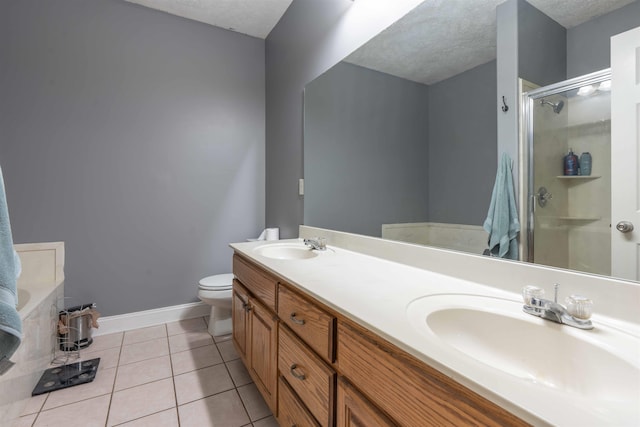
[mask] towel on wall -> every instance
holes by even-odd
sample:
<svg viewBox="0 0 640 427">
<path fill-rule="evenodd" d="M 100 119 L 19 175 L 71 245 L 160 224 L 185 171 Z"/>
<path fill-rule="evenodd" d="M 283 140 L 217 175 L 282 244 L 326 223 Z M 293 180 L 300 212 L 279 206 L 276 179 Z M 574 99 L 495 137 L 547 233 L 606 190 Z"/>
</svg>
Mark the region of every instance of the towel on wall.
<svg viewBox="0 0 640 427">
<path fill-rule="evenodd" d="M 489 248 L 493 256 L 511 259 L 518 259 L 518 246 L 516 238 L 520 229 L 515 199 L 515 195 L 512 175 L 511 160 L 507 153 L 503 153 L 497 172 L 491 200 L 486 220 L 483 225 L 484 230 L 489 234 Z"/>
<path fill-rule="evenodd" d="M 12 356 L 20 344 L 22 337 L 22 323 L 19 314 L 16 309 L 17 301 L 17 278 L 21 270 L 19 260 L 14 250 L 5 191 L 1 167 L 0 170 L 0 365 Z"/>
</svg>

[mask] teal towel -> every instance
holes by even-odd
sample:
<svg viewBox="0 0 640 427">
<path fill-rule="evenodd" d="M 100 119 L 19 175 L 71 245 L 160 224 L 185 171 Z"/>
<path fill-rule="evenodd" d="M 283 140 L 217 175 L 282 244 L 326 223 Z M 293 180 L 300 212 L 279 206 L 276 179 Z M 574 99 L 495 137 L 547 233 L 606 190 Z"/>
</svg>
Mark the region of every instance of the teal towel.
<svg viewBox="0 0 640 427">
<path fill-rule="evenodd" d="M 18 259 L 14 250 L 4 184 L 1 167 L 0 170 L 0 364 L 8 360 L 14 353 L 20 344 L 22 337 L 22 322 L 16 309 L 17 301 L 17 277 L 20 271 L 20 263 L 15 261 Z"/>
<path fill-rule="evenodd" d="M 490 205 L 486 219 L 483 225 L 484 230 L 489 233 L 489 248 L 492 255 L 503 258 L 514 259 L 518 259 L 518 245 L 516 240 L 520 227 L 515 199 L 511 164 L 511 160 L 507 153 L 503 153 L 497 172 Z"/>
</svg>

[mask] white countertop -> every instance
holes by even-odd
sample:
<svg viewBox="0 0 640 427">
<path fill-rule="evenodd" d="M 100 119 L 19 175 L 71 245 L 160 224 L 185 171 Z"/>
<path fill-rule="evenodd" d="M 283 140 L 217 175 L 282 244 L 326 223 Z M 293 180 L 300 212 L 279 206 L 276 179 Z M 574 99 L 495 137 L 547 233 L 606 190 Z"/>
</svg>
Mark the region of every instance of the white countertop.
<svg viewBox="0 0 640 427">
<path fill-rule="evenodd" d="M 534 425 L 556 425 L 560 426 L 587 425 L 640 425 L 640 409 L 631 407 L 628 402 L 571 396 L 544 385 L 518 378 L 480 362 L 444 344 L 436 346 L 414 327 L 406 314 L 408 305 L 417 299 L 440 294 L 466 294 L 488 296 L 518 302 L 522 300 L 518 293 L 450 276 L 329 245 L 328 250 L 313 258 L 302 260 L 280 260 L 261 256 L 254 249 L 265 244 L 300 243 L 299 238 L 287 241 L 269 242 L 263 241 L 231 244 L 232 248 L 346 317 L 369 329 L 448 376 Z M 638 347 L 627 349 L 627 354 L 640 355 L 640 340 L 636 339 Z M 548 322 L 522 313 L 521 315 L 542 322 Z M 640 383 L 638 389 L 638 402 L 640 405 Z M 594 315 L 593 321 L 597 324 L 598 316 Z M 575 333 L 590 333 L 577 329 Z"/>
</svg>

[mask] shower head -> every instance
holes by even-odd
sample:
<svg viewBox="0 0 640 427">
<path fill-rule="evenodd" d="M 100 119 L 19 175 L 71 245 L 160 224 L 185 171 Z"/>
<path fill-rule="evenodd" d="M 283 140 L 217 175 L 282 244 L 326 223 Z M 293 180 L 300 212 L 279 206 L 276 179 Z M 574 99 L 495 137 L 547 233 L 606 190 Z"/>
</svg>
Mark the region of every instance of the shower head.
<svg viewBox="0 0 640 427">
<path fill-rule="evenodd" d="M 564 101 L 561 100 L 555 104 L 544 99 L 542 99 L 540 103 L 542 105 L 547 104 L 551 106 L 552 106 L 553 110 L 556 114 L 560 113 L 564 106 Z"/>
</svg>

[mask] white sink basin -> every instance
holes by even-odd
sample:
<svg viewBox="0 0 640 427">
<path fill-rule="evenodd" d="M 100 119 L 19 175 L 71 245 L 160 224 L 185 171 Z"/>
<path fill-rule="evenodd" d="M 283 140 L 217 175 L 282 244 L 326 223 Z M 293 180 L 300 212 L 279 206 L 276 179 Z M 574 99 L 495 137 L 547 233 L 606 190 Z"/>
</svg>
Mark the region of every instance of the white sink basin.
<svg viewBox="0 0 640 427">
<path fill-rule="evenodd" d="M 407 306 L 407 315 L 413 327 L 430 339 L 453 350 L 453 356 L 471 359 L 495 370 L 501 371 L 514 377 L 518 380 L 557 390 L 565 394 L 608 400 L 638 402 L 640 395 L 640 348 L 638 338 L 615 329 L 600 325 L 594 321 L 595 328 L 591 330 L 582 330 L 558 324 L 523 313 L 521 303 L 504 299 L 473 295 L 444 294 L 425 297 L 414 301 Z"/>
<path fill-rule="evenodd" d="M 317 251 L 314 251 L 302 243 L 299 244 L 295 243 L 273 243 L 271 244 L 267 244 L 254 248 L 255 252 L 260 255 L 269 258 L 283 260 L 300 260 L 312 258 L 318 256 Z"/>
</svg>

